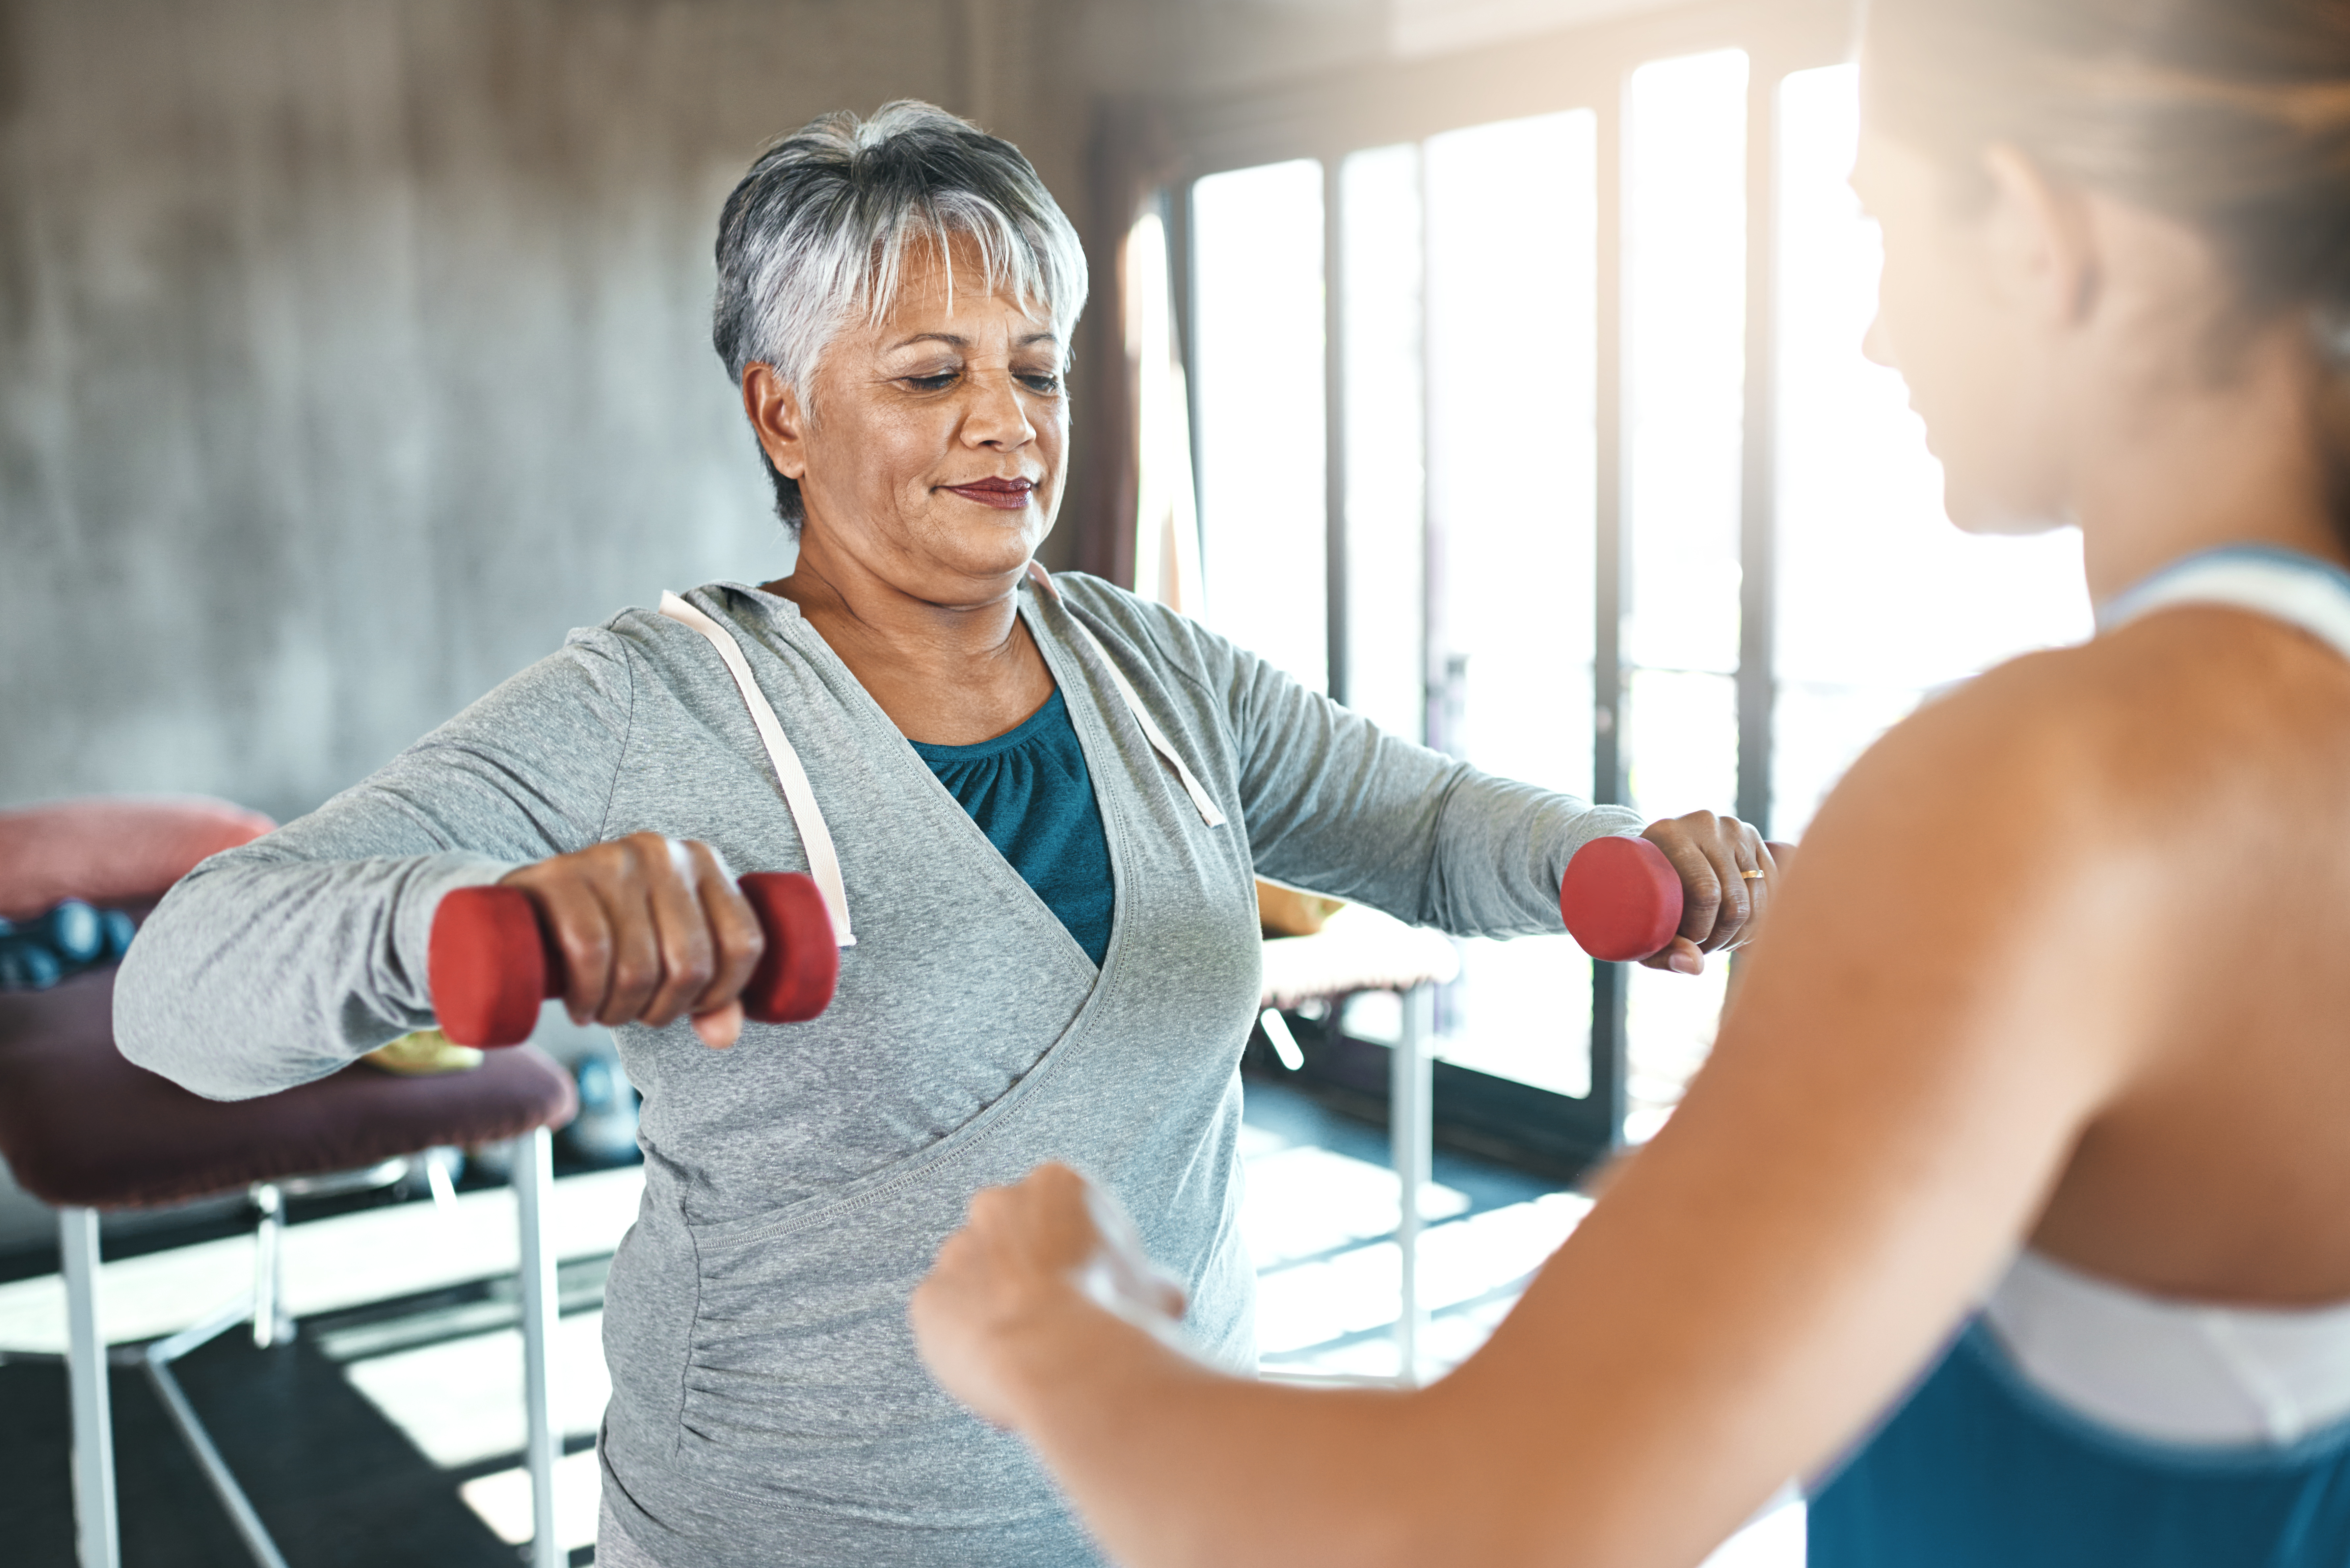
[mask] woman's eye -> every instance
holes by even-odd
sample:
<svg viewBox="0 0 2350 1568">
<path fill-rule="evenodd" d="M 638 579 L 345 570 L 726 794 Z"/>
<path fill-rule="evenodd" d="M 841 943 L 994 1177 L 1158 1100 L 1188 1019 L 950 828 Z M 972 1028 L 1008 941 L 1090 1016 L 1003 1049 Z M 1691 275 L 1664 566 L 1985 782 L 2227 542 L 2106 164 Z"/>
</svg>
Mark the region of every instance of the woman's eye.
<svg viewBox="0 0 2350 1568">
<path fill-rule="evenodd" d="M 943 390 L 952 386 L 959 378 L 959 372 L 950 370 L 923 375 L 910 376 L 901 379 L 909 385 L 920 391 L 931 392 Z"/>
<path fill-rule="evenodd" d="M 1032 390 L 1041 395 L 1055 395 L 1062 389 L 1062 379 L 1057 373 L 1045 372 L 1023 373 L 1019 379 Z"/>
</svg>

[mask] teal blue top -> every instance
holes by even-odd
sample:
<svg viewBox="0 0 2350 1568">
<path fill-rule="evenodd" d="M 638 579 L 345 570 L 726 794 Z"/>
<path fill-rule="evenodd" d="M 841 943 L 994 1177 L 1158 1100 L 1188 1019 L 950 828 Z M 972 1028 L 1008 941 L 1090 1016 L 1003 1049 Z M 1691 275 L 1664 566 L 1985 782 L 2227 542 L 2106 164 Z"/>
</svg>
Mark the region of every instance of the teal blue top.
<svg viewBox="0 0 2350 1568">
<path fill-rule="evenodd" d="M 1932 1374 L 1808 1502 L 1807 1568 L 2338 1568 L 2350 1559 L 2350 1422 L 2339 1422 L 2292 1445 L 2181 1446 L 2126 1435 L 2074 1412 L 2032 1386 L 1980 1319 L 1968 1327 Z"/>
<path fill-rule="evenodd" d="M 1097 967 L 1105 956 L 1112 927 L 1114 887 L 1104 828 L 1087 763 L 1062 694 L 1056 688 L 1047 701 L 1013 731 L 977 744 L 958 746 L 910 742 L 994 846 L 1051 909 Z"/>
</svg>

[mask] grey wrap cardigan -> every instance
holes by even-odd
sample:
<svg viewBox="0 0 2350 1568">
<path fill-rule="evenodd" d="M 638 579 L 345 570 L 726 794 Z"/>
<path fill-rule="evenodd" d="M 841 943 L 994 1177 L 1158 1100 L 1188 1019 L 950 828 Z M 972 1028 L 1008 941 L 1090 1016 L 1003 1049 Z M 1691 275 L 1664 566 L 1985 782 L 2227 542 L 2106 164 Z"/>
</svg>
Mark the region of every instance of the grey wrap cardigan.
<svg viewBox="0 0 2350 1568">
<path fill-rule="evenodd" d="M 1388 735 L 1192 622 L 1091 578 L 1066 576 L 1055 595 L 1024 585 L 1019 608 L 1067 703 L 1096 786 L 1116 880 L 1113 936 L 1098 972 L 789 601 L 736 584 L 710 585 L 688 597 L 737 639 L 804 763 L 838 850 L 856 929 L 831 1010 L 812 1023 L 751 1027 L 733 1051 L 706 1050 L 685 1024 L 617 1031 L 627 1070 L 644 1096 L 645 1199 L 609 1273 L 604 1340 L 615 1387 L 602 1438 L 608 1506 L 644 1556 L 672 1567 L 787 1563 L 995 1565 L 1092 1563 L 1095 1553 L 1022 1445 L 972 1420 L 930 1383 L 913 1354 L 903 1303 L 974 1190 L 1059 1158 L 1105 1181 L 1136 1215 L 1150 1251 L 1189 1285 L 1191 1331 L 1207 1355 L 1251 1364 L 1253 1273 L 1238 1235 L 1239 1055 L 1256 1010 L 1259 957 L 1252 879 L 1261 872 L 1465 936 L 1557 931 L 1556 888 L 1569 855 L 1594 836 L 1638 831 L 1637 816 L 1501 779 Z M 521 865 L 641 829 L 711 842 L 738 870 L 807 865 L 741 697 L 702 636 L 636 609 L 571 639 L 321 810 L 201 867 L 163 901 L 132 949 L 117 985 L 118 1038 L 131 1059 L 216 1098 L 261 1095 L 329 1073 L 391 1036 L 432 1023 L 423 958 L 438 897 Z M 1081 617 L 1230 821 L 1211 828 L 1143 736 L 1073 618 Z"/>
</svg>

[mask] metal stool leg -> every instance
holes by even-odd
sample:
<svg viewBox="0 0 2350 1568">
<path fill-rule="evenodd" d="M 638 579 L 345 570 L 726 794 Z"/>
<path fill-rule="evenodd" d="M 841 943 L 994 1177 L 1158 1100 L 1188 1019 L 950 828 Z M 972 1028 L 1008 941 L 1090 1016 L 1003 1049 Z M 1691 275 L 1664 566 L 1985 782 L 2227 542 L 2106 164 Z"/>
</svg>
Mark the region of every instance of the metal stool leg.
<svg viewBox="0 0 2350 1568">
<path fill-rule="evenodd" d="M 255 1563 L 262 1568 L 287 1568 L 286 1563 L 208 1434 L 170 1368 L 170 1363 L 245 1320 L 250 1303 L 241 1301 L 231 1303 L 210 1319 L 128 1354 L 144 1370 L 158 1397 Z"/>
<path fill-rule="evenodd" d="M 267 1349 L 283 1338 L 290 1337 L 291 1323 L 283 1311 L 284 1260 L 283 1249 L 284 1201 L 281 1190 L 275 1183 L 254 1183 L 249 1195 L 259 1214 L 255 1235 L 255 1262 L 253 1290 L 252 1338 L 255 1348 Z"/>
<path fill-rule="evenodd" d="M 60 1243 L 68 1297 L 68 1346 L 67 1360 L 72 1425 L 71 1469 L 78 1558 L 81 1568 L 120 1568 L 120 1553 L 112 1453 L 107 1347 L 99 1324 L 99 1215 L 90 1208 L 66 1208 L 58 1210 Z"/>
<path fill-rule="evenodd" d="M 520 1234 L 520 1268 L 527 1430 L 525 1458 L 533 1490 L 534 1535 L 530 1560 L 534 1568 L 564 1568 L 568 1556 L 559 1549 L 555 1532 L 553 1478 L 559 1437 L 554 1427 L 550 1398 L 549 1350 L 558 1311 L 556 1261 L 546 1237 L 546 1222 L 552 1185 L 551 1134 L 543 1127 L 515 1140 L 512 1179 L 516 1195 Z"/>
<path fill-rule="evenodd" d="M 1424 984 L 1403 994 L 1402 1027 L 1391 1057 L 1390 1113 L 1391 1160 L 1399 1179 L 1400 1277 L 1399 1312 L 1395 1334 L 1399 1356 L 1399 1381 L 1408 1387 L 1419 1385 L 1428 1314 L 1419 1287 L 1418 1249 L 1421 1222 L 1421 1203 L 1432 1160 L 1432 990 Z"/>
</svg>

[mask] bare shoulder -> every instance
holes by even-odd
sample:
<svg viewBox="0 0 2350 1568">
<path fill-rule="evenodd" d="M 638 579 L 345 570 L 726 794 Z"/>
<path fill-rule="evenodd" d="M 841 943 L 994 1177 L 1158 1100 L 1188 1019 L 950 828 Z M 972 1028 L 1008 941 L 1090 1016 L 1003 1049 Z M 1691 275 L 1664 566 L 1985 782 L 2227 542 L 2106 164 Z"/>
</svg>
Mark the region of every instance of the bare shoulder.
<svg viewBox="0 0 2350 1568">
<path fill-rule="evenodd" d="M 2017 659 L 1913 714 L 1860 759 L 1818 813 L 1762 946 L 1804 956 L 1807 971 L 1838 952 L 1865 953 L 1884 984 L 1889 936 L 1907 967 L 1946 970 L 1953 989 L 1971 974 L 2006 973 L 2020 996 L 2029 971 L 2050 995 L 2087 995 L 2097 974 L 2152 1005 L 2196 975 L 2270 960 L 2280 929 L 2349 937 L 2334 890 L 2350 885 L 2350 661 L 2301 631 L 2241 611 L 2199 607 L 2162 612 L 2084 646 Z"/>
<path fill-rule="evenodd" d="M 2260 615 L 2217 606 L 2166 610 L 2081 646 L 2018 658 L 1922 709 L 1893 732 L 1852 772 L 1852 792 L 1863 797 L 1891 792 L 1927 810 L 1966 804 L 1970 815 L 1989 812 L 2094 839 L 2145 832 L 2150 817 L 2171 832 L 2186 826 L 2181 812 L 2207 828 L 2312 787 L 2350 807 L 2350 659 L 2301 630 Z"/>
</svg>

